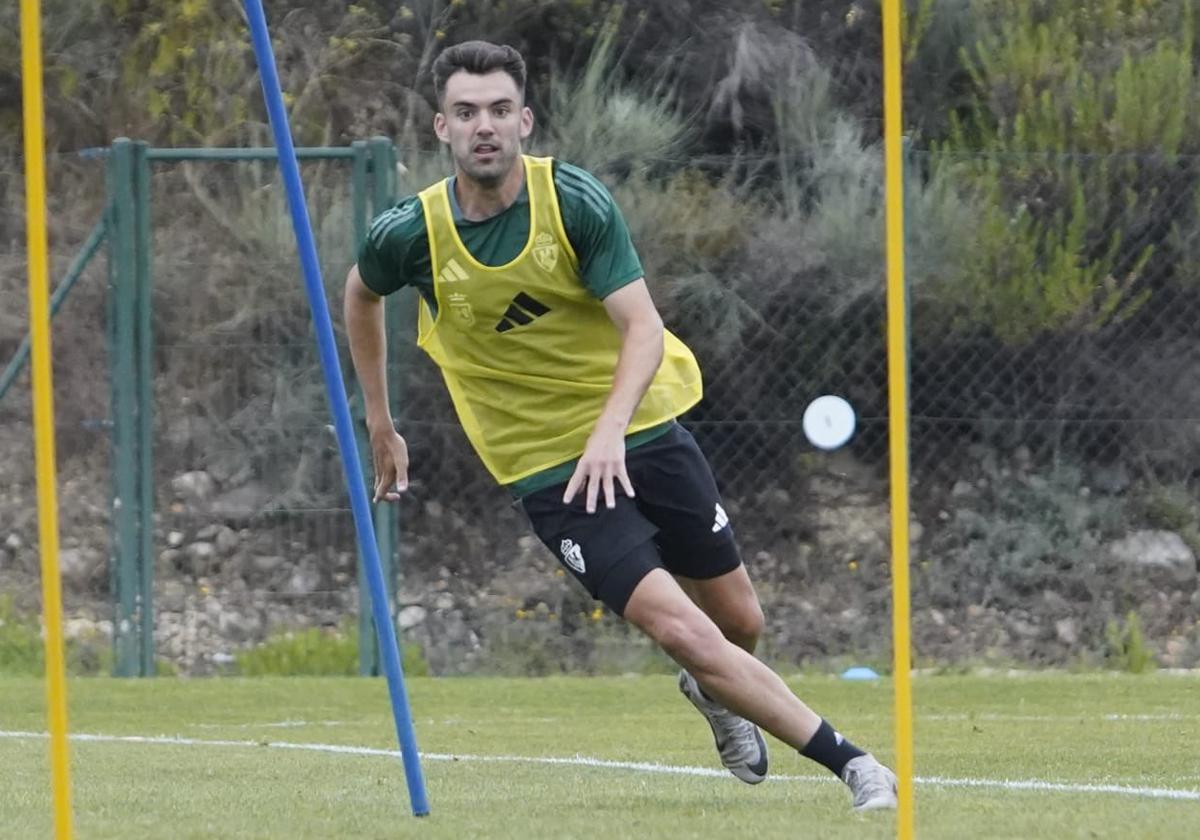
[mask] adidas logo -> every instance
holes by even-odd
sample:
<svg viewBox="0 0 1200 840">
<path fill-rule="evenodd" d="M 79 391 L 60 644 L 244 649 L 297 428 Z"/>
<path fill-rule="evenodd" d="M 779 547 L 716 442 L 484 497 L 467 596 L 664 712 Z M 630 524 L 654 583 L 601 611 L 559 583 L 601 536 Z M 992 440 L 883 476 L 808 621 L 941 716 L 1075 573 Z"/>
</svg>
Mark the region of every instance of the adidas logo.
<svg viewBox="0 0 1200 840">
<path fill-rule="evenodd" d="M 551 311 L 549 307 L 524 292 L 520 292 L 513 298 L 504 315 L 496 325 L 495 330 L 500 333 L 506 332 L 517 326 L 524 326 L 530 324 L 537 318 Z"/>
<path fill-rule="evenodd" d="M 454 283 L 464 281 L 468 278 L 468 274 L 454 259 L 450 259 L 446 263 L 443 269 L 438 276 L 439 281 L 444 284 Z"/>
<path fill-rule="evenodd" d="M 712 529 L 712 533 L 717 533 L 729 524 L 729 520 L 728 516 L 720 504 L 718 502 L 715 506 L 715 520 Z"/>
</svg>

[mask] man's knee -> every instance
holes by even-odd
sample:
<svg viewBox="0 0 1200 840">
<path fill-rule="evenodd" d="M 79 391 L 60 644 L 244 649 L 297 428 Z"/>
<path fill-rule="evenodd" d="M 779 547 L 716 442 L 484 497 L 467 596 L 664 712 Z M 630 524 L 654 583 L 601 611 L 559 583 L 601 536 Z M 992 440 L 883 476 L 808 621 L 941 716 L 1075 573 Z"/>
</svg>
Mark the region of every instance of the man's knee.
<svg viewBox="0 0 1200 840">
<path fill-rule="evenodd" d="M 707 659 L 715 654 L 726 641 L 721 632 L 710 619 L 697 609 L 657 616 L 644 628 L 647 633 L 673 659 L 690 668 L 700 668 Z"/>
<path fill-rule="evenodd" d="M 754 645 L 763 632 L 765 621 L 761 606 L 756 598 L 751 598 L 739 604 L 720 619 L 717 623 L 727 638 L 740 646 L 752 650 Z"/>
</svg>

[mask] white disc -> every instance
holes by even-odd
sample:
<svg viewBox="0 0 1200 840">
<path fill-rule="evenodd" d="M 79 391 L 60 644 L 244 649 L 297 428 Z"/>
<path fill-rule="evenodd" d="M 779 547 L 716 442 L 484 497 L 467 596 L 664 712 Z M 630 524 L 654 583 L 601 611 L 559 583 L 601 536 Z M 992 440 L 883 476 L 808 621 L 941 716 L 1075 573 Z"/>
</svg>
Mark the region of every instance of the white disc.
<svg viewBox="0 0 1200 840">
<path fill-rule="evenodd" d="M 813 400 L 806 409 L 803 416 L 803 429 L 806 436 L 813 445 L 821 449 L 828 450 L 836 449 L 847 442 L 855 431 L 856 421 L 853 409 L 845 399 L 831 395 L 824 395 Z"/>
</svg>

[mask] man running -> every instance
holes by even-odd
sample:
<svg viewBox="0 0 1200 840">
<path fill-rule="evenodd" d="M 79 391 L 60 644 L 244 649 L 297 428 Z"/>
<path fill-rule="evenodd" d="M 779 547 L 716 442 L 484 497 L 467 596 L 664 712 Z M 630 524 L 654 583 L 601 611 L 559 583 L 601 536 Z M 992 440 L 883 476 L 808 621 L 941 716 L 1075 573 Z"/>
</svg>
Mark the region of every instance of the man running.
<svg viewBox="0 0 1200 840">
<path fill-rule="evenodd" d="M 343 307 L 353 362 L 362 388 L 374 465 L 374 499 L 395 501 L 407 487 L 408 446 L 394 428 L 387 397 L 383 296 L 409 284 L 420 291 L 418 343 L 440 367 L 464 430 L 489 472 L 519 500 L 538 536 L 591 595 L 643 631 L 682 667 L 678 687 L 709 722 L 723 766 L 746 783 L 757 784 L 767 777 L 768 754 L 759 726 L 836 774 L 849 786 L 855 810 L 894 808 L 897 800 L 895 774 L 844 738 L 793 694 L 781 678 L 752 655 L 764 623 L 759 601 L 741 559 L 709 465 L 688 431 L 675 419 L 702 398 L 701 374 L 690 349 L 663 327 L 621 214 L 604 186 L 586 171 L 559 161 L 522 155 L 534 118 L 524 103 L 525 64 L 513 48 L 474 40 L 445 49 L 432 66 L 438 107 L 434 131 L 452 152 L 456 173 L 376 217 L 346 282 Z"/>
</svg>

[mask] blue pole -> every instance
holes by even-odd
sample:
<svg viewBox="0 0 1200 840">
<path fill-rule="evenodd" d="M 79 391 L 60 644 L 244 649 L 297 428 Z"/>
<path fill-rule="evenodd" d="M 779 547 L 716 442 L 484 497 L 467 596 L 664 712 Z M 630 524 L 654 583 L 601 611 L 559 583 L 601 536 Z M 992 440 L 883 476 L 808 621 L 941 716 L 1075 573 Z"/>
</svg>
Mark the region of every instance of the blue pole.
<svg viewBox="0 0 1200 840">
<path fill-rule="evenodd" d="M 349 492 L 355 527 L 367 574 L 373 614 L 414 816 L 428 816 L 429 808 L 398 650 L 395 630 L 390 617 L 386 591 L 344 385 L 296 156 L 284 105 L 272 47 L 261 0 L 246 0 L 245 4 L 264 95 L 277 149 L 316 333 L 324 376 Z"/>
</svg>

